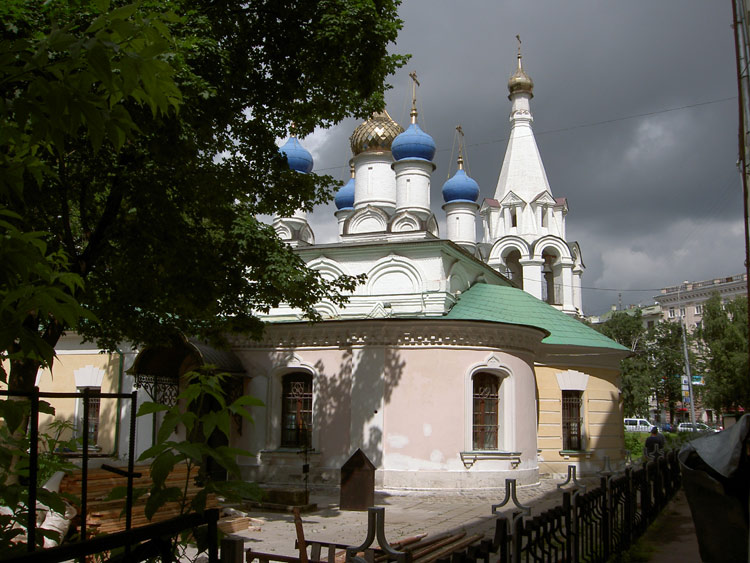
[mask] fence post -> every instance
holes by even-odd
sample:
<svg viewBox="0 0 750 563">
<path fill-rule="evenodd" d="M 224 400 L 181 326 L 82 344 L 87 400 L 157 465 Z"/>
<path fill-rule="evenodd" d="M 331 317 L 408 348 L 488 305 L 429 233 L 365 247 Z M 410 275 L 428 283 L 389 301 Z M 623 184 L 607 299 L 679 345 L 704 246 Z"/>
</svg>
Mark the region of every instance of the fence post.
<svg viewBox="0 0 750 563">
<path fill-rule="evenodd" d="M 634 504 L 632 480 L 632 468 L 626 468 L 625 473 L 624 511 L 623 534 L 623 549 L 626 549 L 630 546 L 633 532 L 633 521 L 634 515 L 633 504 Z"/>
<path fill-rule="evenodd" d="M 494 553 L 500 553 L 499 561 L 505 563 L 508 559 L 508 546 L 509 540 L 508 525 L 508 521 L 506 517 L 498 517 L 496 520 L 495 533 L 492 544 L 492 549 L 490 550 Z"/>
<path fill-rule="evenodd" d="M 661 510 L 665 505 L 664 498 L 664 462 L 663 458 L 657 458 L 655 470 L 654 481 L 655 501 L 657 512 Z"/>
<path fill-rule="evenodd" d="M 221 563 L 243 563 L 243 558 L 245 553 L 244 546 L 244 539 L 237 537 L 225 537 L 221 539 L 220 559 Z"/>
<path fill-rule="evenodd" d="M 564 515 L 565 537 L 566 539 L 564 547 L 564 561 L 569 562 L 573 561 L 572 545 L 574 532 L 573 527 L 572 509 L 571 502 L 571 493 L 566 491 L 563 495 L 563 511 Z"/>
<path fill-rule="evenodd" d="M 577 490 L 576 493 L 572 495 L 573 505 L 572 521 L 573 529 L 573 561 L 577 561 L 580 555 L 580 523 L 580 512 L 579 508 L 580 500 L 580 495 Z"/>
<path fill-rule="evenodd" d="M 219 544 L 218 535 L 218 528 L 219 510 L 215 508 L 213 509 L 209 509 L 204 512 L 207 525 L 207 532 L 208 554 L 209 563 L 218 563 L 219 559 L 218 548 Z"/>
<path fill-rule="evenodd" d="M 611 500 L 610 482 L 606 477 L 602 477 L 600 481 L 600 486 L 603 490 L 602 515 L 602 527 L 604 559 L 605 561 L 609 559 L 612 543 Z"/>
<path fill-rule="evenodd" d="M 517 518 L 513 517 L 513 531 L 511 539 L 512 547 L 512 556 L 511 561 L 514 563 L 520 563 L 523 539 L 522 537 L 524 528 L 523 517 L 520 513 Z"/>
<path fill-rule="evenodd" d="M 82 430 L 82 451 L 81 474 L 81 525 L 80 538 L 84 542 L 87 538 L 87 513 L 88 509 L 87 505 L 88 487 L 88 455 L 89 411 L 90 387 L 84 387 L 82 394 L 83 399 Z"/>
<path fill-rule="evenodd" d="M 30 401 L 30 427 L 29 438 L 30 442 L 29 461 L 29 483 L 28 502 L 27 541 L 27 550 L 32 553 L 36 547 L 36 520 L 37 498 L 37 478 L 38 456 L 38 435 L 39 413 L 39 388 L 34 386 Z"/>
</svg>

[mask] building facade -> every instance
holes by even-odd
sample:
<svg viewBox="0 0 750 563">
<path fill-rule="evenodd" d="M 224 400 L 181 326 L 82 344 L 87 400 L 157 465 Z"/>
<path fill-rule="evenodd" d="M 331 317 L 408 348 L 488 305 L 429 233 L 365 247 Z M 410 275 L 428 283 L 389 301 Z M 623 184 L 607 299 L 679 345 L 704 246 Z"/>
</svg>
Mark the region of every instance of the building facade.
<svg viewBox="0 0 750 563">
<path fill-rule="evenodd" d="M 723 301 L 728 301 L 740 296 L 747 296 L 747 274 L 738 274 L 732 276 L 701 281 L 687 282 L 674 286 L 663 288 L 654 299 L 660 307 L 663 320 L 674 321 L 682 318 L 691 332 L 701 323 L 703 314 L 703 305 L 709 298 L 718 293 Z"/>
<path fill-rule="evenodd" d="M 517 67 L 509 81 L 511 134 L 494 197 L 479 204 L 480 186 L 466 174 L 460 153 L 457 171 L 442 188 L 447 231 L 441 236 L 429 197 L 436 143 L 419 127 L 415 96 L 409 125 L 405 130 L 384 111 L 361 123 L 351 135 L 351 180 L 335 195 L 338 241 L 318 245 L 304 212 L 272 219 L 275 230 L 324 279 L 364 274 L 367 281 L 355 288 L 345 306 L 323 301 L 316 306 L 324 321 L 311 325 L 301 312 L 283 304 L 262 317 L 267 325 L 261 341 L 230 334 L 231 350 L 221 351 L 185 337 L 169 347 L 144 349 L 134 358 L 120 389 L 138 387 L 153 400 L 173 401 L 186 371 L 207 363 L 233 375 L 231 393 L 258 396 L 266 406 L 254 408 L 255 425 L 239 420 L 229 443 L 254 453 L 239 460 L 246 479 L 267 483 L 338 485 L 341 465 L 360 448 L 375 466 L 377 486 L 399 488 L 469 488 L 504 487 L 504 478 L 516 478 L 520 484 L 535 484 L 543 474 L 563 475 L 572 463 L 583 474 L 601 469 L 605 456 L 615 463 L 625 459 L 618 364 L 629 352 L 576 319 L 582 312 L 580 285 L 583 266 L 579 244 L 565 241 L 566 200 L 553 198 L 531 128 L 532 81 L 524 71 L 519 52 Z M 313 159 L 294 137 L 281 147 L 291 168 L 301 174 L 313 173 Z M 141 452 L 159 426 L 158 416 L 138 423 L 138 439 Z M 113 385 L 103 379 L 122 377 L 122 372 L 105 370 L 100 388 Z M 480 219 L 483 235 L 476 237 Z"/>
</svg>

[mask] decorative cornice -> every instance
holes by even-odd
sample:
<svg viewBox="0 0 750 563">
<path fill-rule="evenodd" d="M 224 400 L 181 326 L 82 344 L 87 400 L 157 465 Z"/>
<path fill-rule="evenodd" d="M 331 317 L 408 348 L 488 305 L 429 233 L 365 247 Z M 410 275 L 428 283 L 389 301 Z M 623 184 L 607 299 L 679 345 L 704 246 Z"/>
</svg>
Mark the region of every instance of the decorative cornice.
<svg viewBox="0 0 750 563">
<path fill-rule="evenodd" d="M 526 354 L 536 354 L 541 346 L 542 332 L 532 327 L 482 322 L 439 319 L 396 319 L 392 318 L 344 321 L 326 321 L 312 325 L 308 323 L 284 323 L 267 325 L 262 340 L 254 341 L 235 334 L 232 338 L 232 349 L 239 350 L 292 348 L 342 348 L 372 346 L 391 346 L 410 348 L 483 348 Z"/>
</svg>

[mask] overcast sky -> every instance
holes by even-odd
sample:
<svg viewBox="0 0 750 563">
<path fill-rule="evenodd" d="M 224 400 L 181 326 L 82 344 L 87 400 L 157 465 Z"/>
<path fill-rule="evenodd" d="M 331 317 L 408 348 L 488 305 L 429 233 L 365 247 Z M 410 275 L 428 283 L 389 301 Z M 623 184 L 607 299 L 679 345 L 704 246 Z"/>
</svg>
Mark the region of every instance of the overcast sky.
<svg viewBox="0 0 750 563">
<path fill-rule="evenodd" d="M 441 186 L 455 170 L 455 150 L 451 159 L 455 125 L 463 125 L 470 175 L 481 185 L 480 199 L 493 197 L 509 134 L 507 81 L 516 66 L 516 34 L 521 34 L 524 68 L 535 83 L 532 107 L 534 131 L 554 197 L 568 198 L 567 240 L 579 242 L 586 267 L 583 277 L 585 314 L 599 314 L 618 302 L 651 304 L 659 288 L 686 280 L 700 280 L 742 273 L 744 255 L 741 184 L 737 168 L 737 103 L 731 1 L 674 0 L 610 2 L 573 0 L 562 2 L 407 0 L 399 11 L 405 23 L 394 51 L 412 54 L 410 62 L 389 80 L 393 87 L 387 95 L 387 110 L 396 121 L 407 127 L 411 93 L 408 72 L 416 70 L 421 84 L 418 94 L 419 123 L 435 139 L 438 149 L 433 177 L 432 206 L 443 227 Z M 315 157 L 315 171 L 348 180 L 349 137 L 359 122 L 350 119 L 332 130 L 317 132 L 302 141 Z M 332 205 L 317 209 L 310 218 L 318 242 L 332 242 L 337 237 Z"/>
</svg>

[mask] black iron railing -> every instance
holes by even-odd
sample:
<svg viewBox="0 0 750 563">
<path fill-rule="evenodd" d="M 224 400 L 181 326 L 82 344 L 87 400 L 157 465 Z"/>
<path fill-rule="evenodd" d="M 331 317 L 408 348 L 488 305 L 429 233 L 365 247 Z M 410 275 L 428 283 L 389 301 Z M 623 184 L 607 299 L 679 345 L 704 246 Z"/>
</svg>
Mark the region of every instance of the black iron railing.
<svg viewBox="0 0 750 563">
<path fill-rule="evenodd" d="M 512 532 L 504 536 L 508 546 L 494 546 L 512 554 L 511 558 L 499 560 L 516 563 L 530 561 L 574 562 L 578 561 L 605 562 L 614 554 L 628 549 L 643 533 L 681 486 L 676 450 L 637 469 L 627 469 L 623 474 L 601 478 L 599 487 L 587 492 L 564 492 L 562 505 L 531 518 L 513 520 Z M 508 520 L 500 518 L 499 527 L 511 527 Z"/>
<path fill-rule="evenodd" d="M 36 523 L 37 501 L 37 485 L 39 433 L 39 399 L 56 398 L 69 398 L 82 399 L 83 412 L 82 417 L 81 490 L 81 511 L 80 538 L 85 541 L 87 534 L 87 481 L 89 453 L 89 410 L 93 399 L 127 399 L 131 401 L 130 433 L 128 457 L 126 507 L 126 531 L 131 528 L 133 497 L 133 485 L 137 400 L 137 392 L 127 393 L 103 393 L 86 388 L 82 392 L 68 393 L 40 392 L 37 388 L 30 392 L 0 390 L 0 396 L 21 397 L 30 400 L 28 431 L 29 437 L 29 478 L 27 503 L 28 509 L 27 534 L 27 551 L 34 552 L 37 546 L 37 527 Z"/>
</svg>

